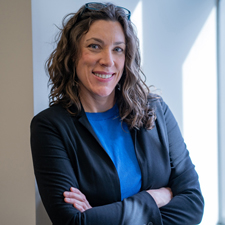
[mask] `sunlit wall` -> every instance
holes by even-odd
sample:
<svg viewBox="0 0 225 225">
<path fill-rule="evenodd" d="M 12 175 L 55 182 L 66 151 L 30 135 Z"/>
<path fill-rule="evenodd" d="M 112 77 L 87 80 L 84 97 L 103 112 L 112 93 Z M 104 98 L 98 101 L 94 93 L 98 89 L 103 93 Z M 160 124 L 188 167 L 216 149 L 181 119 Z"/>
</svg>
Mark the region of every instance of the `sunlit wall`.
<svg viewBox="0 0 225 225">
<path fill-rule="evenodd" d="M 216 195 L 214 199 L 207 195 L 212 191 L 217 191 L 217 181 L 216 160 L 217 156 L 216 127 L 216 103 L 215 84 L 216 80 L 215 73 L 215 22 L 214 18 L 215 14 L 215 0 L 190 0 L 186 1 L 174 0 L 162 0 L 158 1 L 152 0 L 123 0 L 125 1 L 114 0 L 113 3 L 130 9 L 132 13 L 132 20 L 136 25 L 138 35 L 140 39 L 143 70 L 147 76 L 147 85 L 154 85 L 158 91 L 171 108 L 176 118 L 185 137 L 186 142 L 200 177 L 201 184 L 207 204 L 206 209 L 206 213 L 212 210 L 213 214 L 205 213 L 202 224 L 213 225 L 216 223 L 218 207 Z M 81 0 L 68 0 L 64 1 L 58 0 L 40 0 L 38 1 L 32 0 L 33 51 L 34 81 L 34 112 L 35 114 L 48 106 L 48 100 L 47 77 L 44 70 L 44 63 L 47 58 L 54 47 L 54 37 L 58 30 L 55 25 L 60 26 L 63 17 L 68 13 L 76 11 L 85 2 Z M 39 198 L 37 191 L 37 225 L 50 224 Z M 211 152 L 211 160 L 214 162 L 212 171 L 205 170 L 207 160 Z M 210 113 L 203 116 L 208 116 L 212 119 L 204 124 L 202 112 Z M 206 182 L 207 175 L 213 178 L 213 185 L 209 186 Z M 213 132 L 212 136 L 208 137 L 207 129 L 205 127 L 208 125 Z M 189 123 L 190 115 L 196 117 L 192 117 L 193 126 Z M 212 223 L 207 223 L 207 219 L 209 215 Z M 211 138 L 210 145 L 204 142 Z M 207 206 L 212 199 L 211 209 Z M 200 97 L 193 97 L 194 94 Z M 195 109 L 190 112 L 190 108 Z"/>
<path fill-rule="evenodd" d="M 217 225 L 224 225 L 225 223 L 225 162 L 225 126 L 225 12 L 225 0 L 220 0 L 218 6 L 218 134 L 219 156 L 219 209 L 219 224 Z"/>
<path fill-rule="evenodd" d="M 195 165 L 200 178 L 201 186 L 205 201 L 205 207 L 203 220 L 201 224 L 208 225 L 216 224 L 218 220 L 218 171 L 217 124 L 217 73 L 216 50 L 216 8 L 214 7 L 201 30 L 183 64 L 182 70 L 183 78 L 183 129 L 184 137 L 192 159 Z"/>
</svg>

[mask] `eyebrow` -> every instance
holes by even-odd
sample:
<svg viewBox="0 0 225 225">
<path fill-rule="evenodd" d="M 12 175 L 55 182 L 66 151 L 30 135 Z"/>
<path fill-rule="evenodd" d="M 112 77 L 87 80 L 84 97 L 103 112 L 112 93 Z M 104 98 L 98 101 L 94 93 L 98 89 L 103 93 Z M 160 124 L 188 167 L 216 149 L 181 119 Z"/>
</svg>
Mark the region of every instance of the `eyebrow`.
<svg viewBox="0 0 225 225">
<path fill-rule="evenodd" d="M 86 42 L 91 41 L 89 40 L 94 40 L 102 44 L 104 44 L 104 41 L 98 38 L 92 37 L 94 38 L 87 39 Z M 126 44 L 122 41 L 117 41 L 119 42 L 115 42 L 114 45 L 124 44 L 124 45 Z"/>
</svg>

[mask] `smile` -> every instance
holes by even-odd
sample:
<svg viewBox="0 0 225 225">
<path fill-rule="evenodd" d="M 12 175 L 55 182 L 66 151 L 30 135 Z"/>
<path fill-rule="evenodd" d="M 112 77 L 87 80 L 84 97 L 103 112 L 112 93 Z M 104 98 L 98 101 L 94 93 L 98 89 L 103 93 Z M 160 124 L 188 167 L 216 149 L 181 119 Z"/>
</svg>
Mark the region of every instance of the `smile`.
<svg viewBox="0 0 225 225">
<path fill-rule="evenodd" d="M 113 75 L 114 74 L 104 74 L 94 73 L 95 76 L 105 79 L 111 78 Z"/>
</svg>

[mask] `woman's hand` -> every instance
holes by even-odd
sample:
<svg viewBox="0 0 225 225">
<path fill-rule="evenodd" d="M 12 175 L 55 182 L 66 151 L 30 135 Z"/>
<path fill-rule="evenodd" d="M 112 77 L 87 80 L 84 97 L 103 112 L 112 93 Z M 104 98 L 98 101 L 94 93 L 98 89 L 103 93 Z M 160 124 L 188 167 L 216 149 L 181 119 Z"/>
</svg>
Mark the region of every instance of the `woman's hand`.
<svg viewBox="0 0 225 225">
<path fill-rule="evenodd" d="M 152 196 L 156 203 L 158 207 L 159 208 L 169 203 L 172 198 L 173 198 L 173 194 L 170 188 L 168 187 L 162 187 L 164 188 L 156 189 L 151 189 L 146 191 Z"/>
<path fill-rule="evenodd" d="M 71 186 L 70 191 L 63 192 L 64 197 L 64 201 L 67 203 L 72 204 L 75 208 L 81 212 L 83 212 L 87 210 L 88 209 L 92 208 L 87 200 L 85 195 L 77 189 L 72 187 Z"/>
</svg>

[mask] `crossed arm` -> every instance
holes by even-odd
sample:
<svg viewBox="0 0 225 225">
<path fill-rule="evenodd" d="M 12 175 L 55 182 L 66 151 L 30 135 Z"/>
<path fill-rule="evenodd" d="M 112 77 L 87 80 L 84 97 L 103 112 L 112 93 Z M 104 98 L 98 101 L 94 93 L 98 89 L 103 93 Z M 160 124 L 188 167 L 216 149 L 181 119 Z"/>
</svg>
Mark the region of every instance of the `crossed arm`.
<svg viewBox="0 0 225 225">
<path fill-rule="evenodd" d="M 147 223 L 151 220 L 155 224 L 167 225 L 176 224 L 196 224 L 200 222 L 202 215 L 204 203 L 201 193 L 198 181 L 198 177 L 181 138 L 179 138 L 180 134 L 168 108 L 164 104 L 162 112 L 165 114 L 166 122 L 170 129 L 168 129 L 171 163 L 171 173 L 168 186 L 158 189 L 145 190 L 122 201 L 114 202 L 110 204 L 94 207 L 92 209 L 85 196 L 78 190 L 79 186 L 68 153 L 65 149 L 65 144 L 71 144 L 73 139 L 74 134 L 71 120 L 67 121 L 62 120 L 64 114 L 46 115 L 42 114 L 37 117 L 33 121 L 31 128 L 31 140 L 34 168 L 39 189 L 44 205 L 54 225 L 69 224 L 73 225 L 78 224 L 106 224 L 110 225 L 121 224 L 128 225 L 133 224 L 138 225 Z M 68 142 L 61 139 L 63 134 L 67 139 L 71 136 Z M 160 122 L 160 114 L 157 121 Z M 64 203 L 63 200 L 63 191 L 64 193 Z"/>
<path fill-rule="evenodd" d="M 72 187 L 71 186 L 70 191 L 66 191 L 63 193 L 64 197 L 64 201 L 69 204 L 72 204 L 74 207 L 75 208 L 81 212 L 83 212 L 87 210 L 92 208 L 85 196 L 79 189 Z M 159 209 L 160 208 L 169 203 L 173 196 L 171 189 L 169 187 L 163 188 L 165 187 L 158 189 L 147 190 L 146 192 L 150 194 L 155 201 Z"/>
</svg>

